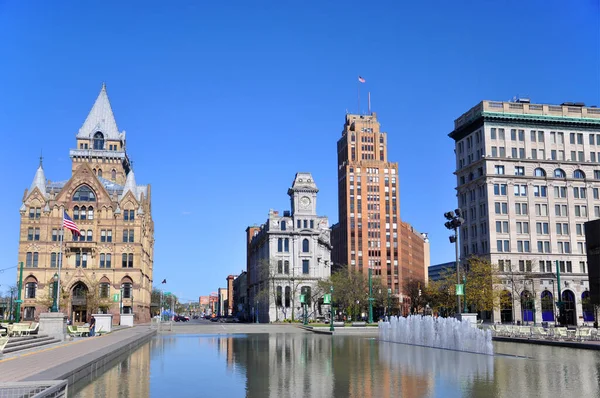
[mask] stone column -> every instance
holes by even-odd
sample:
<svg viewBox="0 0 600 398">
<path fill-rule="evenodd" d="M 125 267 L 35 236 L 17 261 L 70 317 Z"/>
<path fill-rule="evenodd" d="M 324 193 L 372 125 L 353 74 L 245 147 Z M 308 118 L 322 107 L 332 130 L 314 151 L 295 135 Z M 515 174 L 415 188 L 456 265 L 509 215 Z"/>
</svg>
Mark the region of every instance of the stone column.
<svg viewBox="0 0 600 398">
<path fill-rule="evenodd" d="M 101 333 L 110 333 L 112 330 L 112 323 L 113 315 L 111 314 L 92 314 L 95 318 L 96 322 L 95 331 L 96 334 Z"/>
<path fill-rule="evenodd" d="M 51 337 L 55 338 L 61 341 L 65 340 L 66 331 L 65 314 L 61 313 L 41 313 L 39 320 L 39 329 L 38 334 L 42 335 L 47 335 Z"/>
</svg>

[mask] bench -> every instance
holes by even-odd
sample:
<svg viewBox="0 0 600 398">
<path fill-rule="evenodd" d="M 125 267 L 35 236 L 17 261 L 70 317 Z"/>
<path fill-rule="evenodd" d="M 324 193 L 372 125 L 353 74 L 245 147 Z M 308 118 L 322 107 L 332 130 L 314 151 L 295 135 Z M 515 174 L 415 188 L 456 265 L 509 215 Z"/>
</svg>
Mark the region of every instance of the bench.
<svg viewBox="0 0 600 398">
<path fill-rule="evenodd" d="M 366 322 L 362 321 L 364 322 L 353 322 L 352 325 L 354 327 L 366 327 Z"/>
<path fill-rule="evenodd" d="M 334 321 L 333 324 L 334 327 L 344 327 L 345 325 L 345 323 L 344 322 L 340 322 Z"/>
</svg>

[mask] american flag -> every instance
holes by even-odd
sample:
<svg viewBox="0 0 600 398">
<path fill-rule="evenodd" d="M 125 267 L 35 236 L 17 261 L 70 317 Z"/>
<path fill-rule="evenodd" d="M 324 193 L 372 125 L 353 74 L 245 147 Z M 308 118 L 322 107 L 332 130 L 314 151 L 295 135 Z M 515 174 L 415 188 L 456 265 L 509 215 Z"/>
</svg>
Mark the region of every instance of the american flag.
<svg viewBox="0 0 600 398">
<path fill-rule="evenodd" d="M 358 81 L 362 83 L 366 83 L 366 81 L 363 77 L 359 76 L 358 77 Z"/>
<path fill-rule="evenodd" d="M 70 230 L 73 234 L 80 235 L 80 231 L 78 227 L 69 216 L 66 212 L 67 211 L 64 211 L 63 222 L 63 227 L 64 227 Z"/>
</svg>

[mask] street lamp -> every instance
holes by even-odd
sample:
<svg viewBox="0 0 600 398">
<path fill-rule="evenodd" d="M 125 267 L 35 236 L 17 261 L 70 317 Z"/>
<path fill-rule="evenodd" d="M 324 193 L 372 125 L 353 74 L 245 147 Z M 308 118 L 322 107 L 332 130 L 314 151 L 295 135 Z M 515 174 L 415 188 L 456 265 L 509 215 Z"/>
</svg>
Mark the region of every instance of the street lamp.
<svg viewBox="0 0 600 398">
<path fill-rule="evenodd" d="M 392 289 L 390 288 L 388 288 L 387 291 L 388 295 L 387 300 L 388 298 L 387 302 L 388 304 L 387 313 L 388 319 L 391 315 L 391 309 L 390 298 Z"/>
<path fill-rule="evenodd" d="M 462 213 L 460 208 L 456 208 L 454 212 L 451 211 L 444 213 L 444 216 L 448 221 L 444 224 L 447 229 L 454 231 L 454 235 L 449 236 L 450 243 L 455 243 L 455 257 L 456 265 L 457 281 L 457 285 L 460 285 L 460 269 L 459 262 L 458 241 L 459 237 L 458 232 L 459 227 L 463 224 L 465 220 L 461 217 Z M 457 293 L 457 313 L 460 318 L 461 306 L 461 299 L 458 290 Z"/>
<path fill-rule="evenodd" d="M 333 296 L 334 288 L 332 284 L 330 287 L 330 331 L 333 332 L 334 330 L 334 315 L 335 311 L 333 303 Z"/>
<path fill-rule="evenodd" d="M 374 298 L 372 296 L 372 269 L 373 268 L 369 267 L 368 272 L 369 293 L 369 295 L 368 299 L 369 303 L 368 323 L 372 324 L 373 322 L 373 302 Z"/>
<path fill-rule="evenodd" d="M 58 275 L 56 272 L 53 277 L 53 295 L 54 299 L 53 300 L 53 304 L 51 308 L 51 312 L 58 312 Z"/>
</svg>

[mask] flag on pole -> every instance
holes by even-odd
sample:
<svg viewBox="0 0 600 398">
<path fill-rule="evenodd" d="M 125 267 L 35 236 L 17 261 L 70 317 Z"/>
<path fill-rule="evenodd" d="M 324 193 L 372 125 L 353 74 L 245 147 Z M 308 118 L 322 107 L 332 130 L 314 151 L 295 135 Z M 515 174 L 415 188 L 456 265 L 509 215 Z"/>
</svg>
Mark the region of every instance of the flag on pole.
<svg viewBox="0 0 600 398">
<path fill-rule="evenodd" d="M 359 76 L 358 77 L 358 81 L 362 83 L 366 83 L 366 81 L 363 77 Z"/>
<path fill-rule="evenodd" d="M 73 234 L 80 235 L 80 231 L 78 227 L 69 216 L 66 212 L 67 211 L 64 211 L 63 222 L 63 227 L 64 227 L 70 230 Z"/>
<path fill-rule="evenodd" d="M 167 283 L 166 279 L 162 279 L 164 280 L 160 283 L 165 284 Z"/>
</svg>

